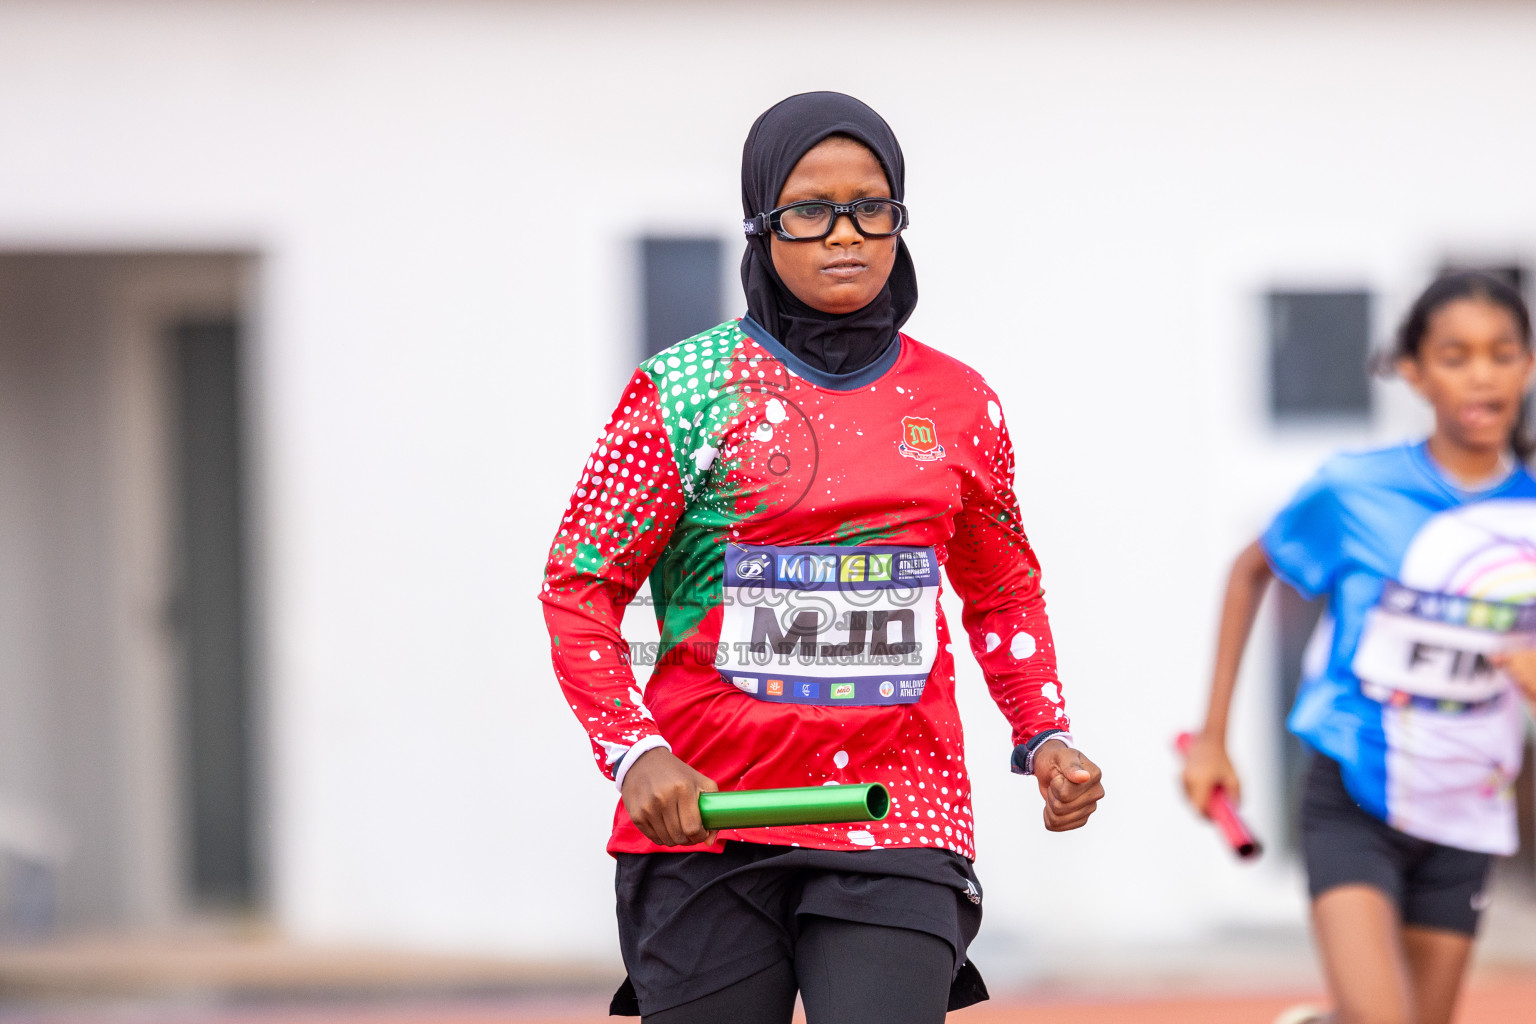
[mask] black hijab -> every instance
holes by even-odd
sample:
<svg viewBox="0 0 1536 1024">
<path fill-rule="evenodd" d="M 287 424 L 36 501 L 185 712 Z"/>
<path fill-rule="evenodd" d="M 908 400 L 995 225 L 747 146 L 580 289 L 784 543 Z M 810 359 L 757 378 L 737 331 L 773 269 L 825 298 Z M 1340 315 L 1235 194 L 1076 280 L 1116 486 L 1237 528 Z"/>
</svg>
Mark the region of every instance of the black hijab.
<svg viewBox="0 0 1536 1024">
<path fill-rule="evenodd" d="M 915 270 L 904 239 L 898 239 L 895 264 L 885 287 L 867 306 L 847 314 L 830 314 L 813 309 L 795 297 L 781 281 L 773 266 L 768 234 L 749 235 L 740 271 L 749 315 L 794 354 L 816 368 L 832 373 L 852 373 L 875 361 L 895 339 L 896 333 L 910 316 L 918 300 Z M 774 208 L 790 171 L 806 152 L 833 134 L 852 137 L 872 151 L 883 167 L 894 200 L 903 200 L 905 159 L 890 126 L 870 107 L 849 95 L 833 92 L 813 92 L 791 96 L 768 109 L 754 123 L 743 149 L 742 190 L 744 216 L 750 219 Z"/>
</svg>

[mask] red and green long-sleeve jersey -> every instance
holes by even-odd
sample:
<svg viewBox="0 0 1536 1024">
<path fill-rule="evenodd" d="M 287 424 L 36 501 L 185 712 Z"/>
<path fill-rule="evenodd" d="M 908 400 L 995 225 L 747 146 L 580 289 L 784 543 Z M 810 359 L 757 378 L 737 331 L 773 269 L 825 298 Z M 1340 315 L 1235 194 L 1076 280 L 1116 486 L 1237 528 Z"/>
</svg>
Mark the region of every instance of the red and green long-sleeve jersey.
<svg viewBox="0 0 1536 1024">
<path fill-rule="evenodd" d="M 1036 559 L 1019 523 L 1011 444 L 997 397 L 975 370 L 904 335 L 885 357 L 856 375 L 834 378 L 805 365 L 750 320 L 728 322 L 662 352 L 636 370 L 582 473 L 550 551 L 542 594 L 556 673 L 570 706 L 587 731 L 599 766 L 609 776 L 634 744 L 665 741 L 677 755 L 726 790 L 880 782 L 893 794 L 887 819 L 863 825 L 780 827 L 721 833 L 722 838 L 829 849 L 944 848 L 974 859 L 969 780 L 955 695 L 953 648 L 939 600 L 941 567 L 963 603 L 963 626 L 993 697 L 1012 725 L 1015 744 L 1068 726 Z M 619 633 L 624 610 L 648 578 L 660 631 L 659 647 L 632 650 Z M 609 851 L 655 852 L 619 803 Z M 634 673 L 640 663 L 652 665 L 643 688 Z"/>
</svg>

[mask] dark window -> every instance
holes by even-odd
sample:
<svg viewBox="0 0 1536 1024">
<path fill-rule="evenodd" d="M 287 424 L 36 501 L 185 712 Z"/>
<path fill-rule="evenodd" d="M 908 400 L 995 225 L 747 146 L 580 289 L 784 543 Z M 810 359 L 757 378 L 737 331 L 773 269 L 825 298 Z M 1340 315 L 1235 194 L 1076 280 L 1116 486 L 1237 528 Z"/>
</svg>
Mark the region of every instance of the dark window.
<svg viewBox="0 0 1536 1024">
<path fill-rule="evenodd" d="M 717 238 L 651 238 L 641 239 L 643 332 L 641 357 L 646 358 L 682 340 L 716 325 L 723 320 L 722 273 L 723 243 Z"/>
<path fill-rule="evenodd" d="M 246 627 L 244 495 L 239 370 L 240 330 L 234 319 L 184 322 L 171 331 L 177 382 L 181 561 L 178 605 L 182 658 L 182 701 L 186 742 L 184 773 L 189 789 L 191 891 L 201 905 L 242 908 L 255 897 L 252 822 L 252 724 Z"/>
<path fill-rule="evenodd" d="M 1276 421 L 1291 422 L 1308 419 L 1366 418 L 1370 412 L 1370 389 L 1366 366 L 1370 335 L 1369 308 L 1371 295 L 1364 291 L 1276 292 L 1268 295 L 1271 380 L 1271 412 Z"/>
</svg>

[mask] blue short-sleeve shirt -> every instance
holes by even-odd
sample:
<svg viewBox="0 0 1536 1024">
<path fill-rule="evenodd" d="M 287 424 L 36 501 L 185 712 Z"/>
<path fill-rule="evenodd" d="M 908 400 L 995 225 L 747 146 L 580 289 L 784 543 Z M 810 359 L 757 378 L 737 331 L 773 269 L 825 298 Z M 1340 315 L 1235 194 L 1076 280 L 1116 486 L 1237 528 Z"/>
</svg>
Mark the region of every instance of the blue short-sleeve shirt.
<svg viewBox="0 0 1536 1024">
<path fill-rule="evenodd" d="M 1465 492 L 1446 479 L 1422 443 L 1333 457 L 1272 521 L 1259 541 L 1278 577 L 1305 595 L 1328 597 L 1328 609 L 1309 648 L 1302 683 L 1288 723 L 1291 732 L 1341 764 L 1346 786 L 1362 808 L 1408 834 L 1460 848 L 1507 854 L 1518 846 L 1512 787 L 1520 765 L 1526 714 L 1516 691 L 1488 660 L 1497 651 L 1536 644 L 1536 482 L 1522 466 L 1485 491 Z"/>
</svg>

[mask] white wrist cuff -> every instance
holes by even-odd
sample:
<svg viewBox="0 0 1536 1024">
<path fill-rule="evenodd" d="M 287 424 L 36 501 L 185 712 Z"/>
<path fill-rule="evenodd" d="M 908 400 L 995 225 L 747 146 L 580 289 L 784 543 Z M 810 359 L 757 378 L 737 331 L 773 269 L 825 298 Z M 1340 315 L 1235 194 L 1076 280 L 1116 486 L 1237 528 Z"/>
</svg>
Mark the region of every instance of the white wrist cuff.
<svg viewBox="0 0 1536 1024">
<path fill-rule="evenodd" d="M 650 750 L 660 747 L 671 751 L 671 746 L 661 735 L 651 735 L 634 744 L 620 757 L 615 775 L 616 788 L 621 792 L 624 780 L 630 768 L 641 755 Z"/>
<path fill-rule="evenodd" d="M 1029 753 L 1025 774 L 1033 774 L 1034 761 L 1040 750 L 1048 743 L 1054 741 L 1062 741 L 1068 748 L 1075 747 L 1075 742 L 1071 734 L 1065 731 L 1056 731 L 1047 736 L 1044 740 Z"/>
</svg>

